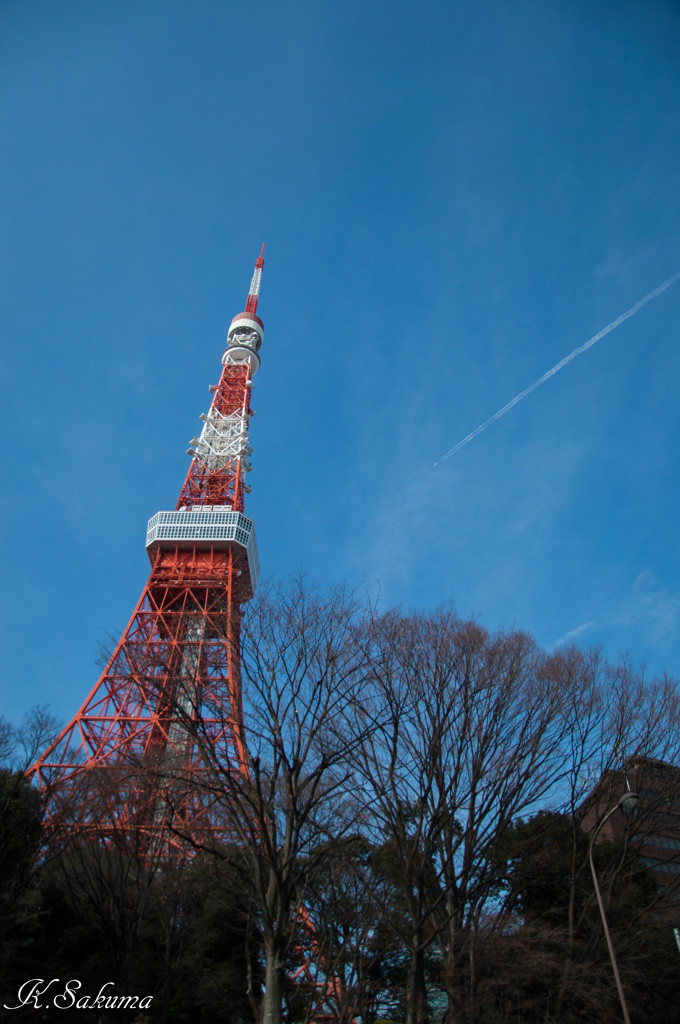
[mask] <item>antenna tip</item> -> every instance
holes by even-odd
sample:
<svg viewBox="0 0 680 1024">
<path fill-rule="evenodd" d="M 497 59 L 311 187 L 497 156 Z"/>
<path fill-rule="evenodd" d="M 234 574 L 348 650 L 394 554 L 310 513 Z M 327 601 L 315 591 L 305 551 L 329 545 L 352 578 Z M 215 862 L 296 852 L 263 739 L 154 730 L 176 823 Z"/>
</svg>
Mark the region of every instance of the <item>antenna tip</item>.
<svg viewBox="0 0 680 1024">
<path fill-rule="evenodd" d="M 255 266 L 261 268 L 264 264 L 264 255 L 265 243 L 263 243 L 260 255 L 256 262 Z"/>
</svg>

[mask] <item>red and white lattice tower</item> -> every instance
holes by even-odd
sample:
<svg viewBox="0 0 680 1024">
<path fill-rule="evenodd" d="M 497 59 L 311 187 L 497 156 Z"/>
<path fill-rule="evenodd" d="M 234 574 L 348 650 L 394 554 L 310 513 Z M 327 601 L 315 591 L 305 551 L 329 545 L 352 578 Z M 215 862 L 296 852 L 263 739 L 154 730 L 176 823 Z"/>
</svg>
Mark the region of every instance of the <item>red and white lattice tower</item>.
<svg viewBox="0 0 680 1024">
<path fill-rule="evenodd" d="M 29 771 L 48 799 L 48 821 L 58 834 L 61 822 L 106 834 L 135 837 L 148 849 L 183 847 L 183 837 L 199 838 L 201 845 L 224 838 L 218 804 L 211 802 L 205 763 L 216 758 L 236 771 L 244 771 L 239 655 L 240 606 L 253 595 L 259 569 L 253 521 L 244 514 L 245 475 L 250 468 L 249 422 L 252 379 L 259 366 L 264 324 L 257 315 L 264 247 L 256 265 L 245 309 L 231 321 L 219 384 L 210 388 L 214 396 L 199 437 L 192 440 L 190 467 L 174 511 L 160 511 L 148 521 L 146 548 L 151 564 L 150 576 L 129 623 L 94 689 L 71 721 Z M 208 760 L 200 755 L 206 741 L 214 748 Z M 199 717 L 201 741 L 196 740 Z"/>
</svg>

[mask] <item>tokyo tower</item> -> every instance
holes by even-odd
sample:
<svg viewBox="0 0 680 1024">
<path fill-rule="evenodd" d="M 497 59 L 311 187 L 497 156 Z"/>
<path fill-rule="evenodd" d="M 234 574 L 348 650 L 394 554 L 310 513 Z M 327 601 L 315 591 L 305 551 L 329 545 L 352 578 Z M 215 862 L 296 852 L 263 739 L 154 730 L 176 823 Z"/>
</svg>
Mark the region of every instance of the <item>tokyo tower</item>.
<svg viewBox="0 0 680 1024">
<path fill-rule="evenodd" d="M 135 837 L 143 851 L 180 852 L 189 838 L 206 845 L 225 836 L 218 804 L 210 799 L 202 744 L 211 744 L 211 759 L 244 773 L 239 648 L 241 605 L 252 597 L 259 571 L 254 522 L 244 514 L 245 476 L 250 469 L 249 421 L 252 380 L 260 365 L 263 324 L 257 313 L 264 247 L 255 268 L 244 311 L 232 318 L 219 383 L 211 388 L 213 398 L 199 437 L 192 439 L 188 453 L 193 457 L 174 511 L 158 511 L 148 522 L 146 546 L 152 570 L 138 603 L 98 682 L 72 720 L 29 770 L 47 797 L 47 822 L 54 835 L 73 827 L 119 837 Z"/>
</svg>

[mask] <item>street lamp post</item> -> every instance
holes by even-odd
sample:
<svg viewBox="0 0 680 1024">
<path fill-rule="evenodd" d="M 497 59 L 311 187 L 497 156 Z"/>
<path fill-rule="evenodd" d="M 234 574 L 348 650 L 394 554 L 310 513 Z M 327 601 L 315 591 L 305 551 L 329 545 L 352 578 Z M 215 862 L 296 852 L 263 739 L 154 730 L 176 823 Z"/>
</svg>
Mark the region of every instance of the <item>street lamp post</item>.
<svg viewBox="0 0 680 1024">
<path fill-rule="evenodd" d="M 597 826 L 591 837 L 589 849 L 589 860 L 597 899 L 614 975 L 625 1023 L 630 1024 L 630 1019 L 616 959 L 615 953 L 607 921 L 594 863 L 593 856 L 594 843 L 599 832 L 610 817 L 620 808 L 630 810 L 639 802 L 639 796 L 636 792 L 627 791 L 619 799 L 616 805 L 607 812 Z"/>
</svg>

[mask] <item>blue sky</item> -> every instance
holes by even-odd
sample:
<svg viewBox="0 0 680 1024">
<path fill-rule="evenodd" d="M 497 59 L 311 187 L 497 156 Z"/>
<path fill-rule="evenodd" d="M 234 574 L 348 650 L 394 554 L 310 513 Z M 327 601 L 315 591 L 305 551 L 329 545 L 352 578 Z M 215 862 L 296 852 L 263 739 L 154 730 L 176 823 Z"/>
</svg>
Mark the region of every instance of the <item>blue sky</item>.
<svg viewBox="0 0 680 1024">
<path fill-rule="evenodd" d="M 448 601 L 490 627 L 526 628 L 546 648 L 571 638 L 647 664 L 650 673 L 680 673 L 679 465 L 680 281 L 576 360 L 453 457 L 435 468 L 443 453 L 539 376 L 680 268 L 680 7 L 670 0 L 404 3 L 379 0 L 243 4 L 219 0 L 5 0 L 0 11 L 0 129 L 3 140 L 2 406 L 4 414 L 1 712 L 14 721 L 38 701 L 68 719 L 95 683 L 97 642 L 124 629 L 146 579 L 145 521 L 158 510 L 173 507 L 188 465 L 186 449 L 208 404 L 230 318 L 243 308 L 254 260 L 267 242 L 260 311 L 266 325 L 262 367 L 255 381 L 250 500 L 264 573 L 283 574 L 303 568 L 314 578 L 363 585 L 386 604 L 431 608 Z"/>
</svg>

